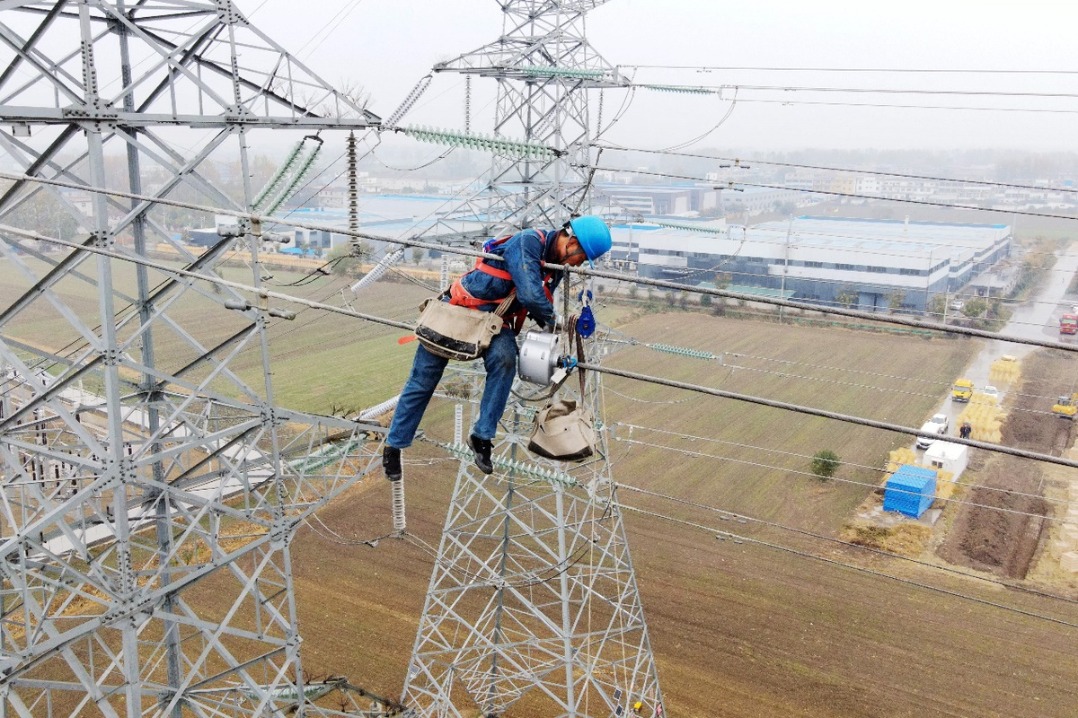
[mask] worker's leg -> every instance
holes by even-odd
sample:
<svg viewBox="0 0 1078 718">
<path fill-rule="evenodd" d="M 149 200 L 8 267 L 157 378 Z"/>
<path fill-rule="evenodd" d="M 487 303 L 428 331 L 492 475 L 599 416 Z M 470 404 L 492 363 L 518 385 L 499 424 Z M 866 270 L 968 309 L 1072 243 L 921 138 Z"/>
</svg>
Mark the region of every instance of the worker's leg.
<svg viewBox="0 0 1078 718">
<path fill-rule="evenodd" d="M 386 441 L 388 446 L 400 449 L 410 446 L 423 415 L 448 362 L 445 358 L 432 354 L 420 344 L 417 348 L 411 373 L 402 391 Z"/>
<path fill-rule="evenodd" d="M 516 373 L 517 359 L 517 348 L 515 336 L 509 329 L 503 328 L 501 332 L 493 337 L 491 344 L 484 355 L 484 361 L 486 372 L 486 381 L 480 405 L 480 413 L 471 433 L 481 439 L 492 440 L 496 433 L 498 423 L 504 411 Z"/>
</svg>

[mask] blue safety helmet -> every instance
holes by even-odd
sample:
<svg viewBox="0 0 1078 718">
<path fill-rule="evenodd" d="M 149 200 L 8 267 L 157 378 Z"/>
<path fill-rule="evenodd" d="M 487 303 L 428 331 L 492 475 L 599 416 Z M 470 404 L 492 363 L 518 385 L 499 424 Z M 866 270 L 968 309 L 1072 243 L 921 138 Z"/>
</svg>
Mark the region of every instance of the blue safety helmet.
<svg viewBox="0 0 1078 718">
<path fill-rule="evenodd" d="M 589 215 L 572 219 L 567 223 L 571 229 L 572 235 L 576 238 L 592 266 L 593 262 L 611 249 L 612 243 L 610 231 L 605 222 L 599 216 Z"/>
</svg>

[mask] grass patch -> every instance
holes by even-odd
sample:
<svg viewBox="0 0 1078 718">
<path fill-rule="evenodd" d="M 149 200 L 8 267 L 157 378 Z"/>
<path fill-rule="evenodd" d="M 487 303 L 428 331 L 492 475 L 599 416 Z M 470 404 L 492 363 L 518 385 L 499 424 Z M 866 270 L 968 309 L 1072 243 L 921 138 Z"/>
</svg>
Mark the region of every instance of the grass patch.
<svg viewBox="0 0 1078 718">
<path fill-rule="evenodd" d="M 845 525 L 839 537 L 851 543 L 907 557 L 916 557 L 922 554 L 931 539 L 932 531 L 930 527 L 919 524 L 907 523 L 887 527 L 858 522 Z"/>
</svg>

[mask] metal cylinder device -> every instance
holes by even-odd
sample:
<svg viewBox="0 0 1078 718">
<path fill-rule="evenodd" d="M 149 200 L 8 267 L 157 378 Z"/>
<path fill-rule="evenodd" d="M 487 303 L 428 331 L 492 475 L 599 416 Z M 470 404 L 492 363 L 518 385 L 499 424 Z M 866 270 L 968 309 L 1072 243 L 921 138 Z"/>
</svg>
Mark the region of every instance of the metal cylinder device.
<svg viewBox="0 0 1078 718">
<path fill-rule="evenodd" d="M 553 333 L 528 331 L 519 351 L 518 374 L 520 378 L 526 381 L 543 386 L 550 384 L 559 360 L 559 335 Z"/>
</svg>

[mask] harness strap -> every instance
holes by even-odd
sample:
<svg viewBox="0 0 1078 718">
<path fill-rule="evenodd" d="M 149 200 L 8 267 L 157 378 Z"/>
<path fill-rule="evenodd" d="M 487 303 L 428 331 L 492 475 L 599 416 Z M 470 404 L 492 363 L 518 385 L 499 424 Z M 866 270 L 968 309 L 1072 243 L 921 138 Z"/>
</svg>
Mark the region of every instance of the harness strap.
<svg viewBox="0 0 1078 718">
<path fill-rule="evenodd" d="M 506 270 L 495 268 L 485 263 L 484 258 L 477 258 L 476 264 L 474 269 L 495 277 L 506 280 L 511 280 L 512 278 L 509 272 Z"/>
<path fill-rule="evenodd" d="M 513 279 L 508 271 L 490 266 L 487 259 L 483 257 L 477 257 L 474 269 L 478 270 L 492 276 L 505 280 Z M 502 244 L 514 235 L 507 235 L 493 241 L 484 247 L 485 251 L 491 251 L 493 248 Z M 533 231 L 539 233 L 544 255 L 546 250 L 546 244 L 549 238 L 549 234 L 537 229 Z"/>
<path fill-rule="evenodd" d="M 503 317 L 516 296 L 516 287 L 503 299 L 486 300 L 475 297 L 465 289 L 458 278 L 454 282 L 447 291 L 450 298 L 450 304 L 475 309 L 484 304 L 499 304 L 494 313 Z"/>
<path fill-rule="evenodd" d="M 480 299 L 475 297 L 464 288 L 459 276 L 450 287 L 450 303 L 456 305 L 474 309 L 487 304 L 499 304 L 507 299 L 511 300 L 515 293 L 515 288 L 506 299 Z M 508 271 L 490 266 L 483 257 L 478 257 L 474 269 L 495 277 L 505 280 L 512 281 L 512 277 Z M 552 301 L 552 293 L 549 286 L 553 278 L 553 273 L 544 271 L 543 276 L 544 289 L 548 299 Z M 493 241 L 483 248 L 488 251 L 510 239 L 514 235 L 507 235 Z M 515 327 L 518 332 L 526 316 L 526 310 L 522 310 L 511 315 L 516 318 Z M 546 244 L 550 235 L 540 230 L 535 230 L 541 237 L 541 241 L 545 254 Z M 545 262 L 541 262 L 541 266 L 545 266 Z"/>
</svg>

